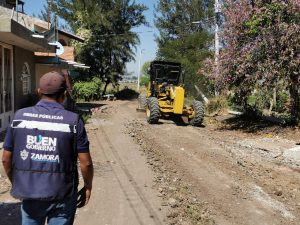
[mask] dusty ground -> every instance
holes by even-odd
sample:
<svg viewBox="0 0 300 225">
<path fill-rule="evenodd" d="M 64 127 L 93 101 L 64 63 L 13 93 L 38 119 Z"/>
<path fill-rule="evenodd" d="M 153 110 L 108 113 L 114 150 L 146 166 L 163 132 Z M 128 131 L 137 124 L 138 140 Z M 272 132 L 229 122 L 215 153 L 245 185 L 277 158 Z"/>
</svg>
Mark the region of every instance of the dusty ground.
<svg viewBox="0 0 300 225">
<path fill-rule="evenodd" d="M 89 205 L 77 212 L 75 224 L 107 224 L 111 225 L 160 224 L 182 224 L 259 225 L 298 225 L 300 220 L 300 148 L 297 144 L 300 140 L 299 130 L 295 128 L 282 128 L 262 123 L 250 123 L 237 119 L 228 117 L 206 118 L 205 127 L 197 128 L 175 123 L 169 120 L 162 120 L 156 125 L 147 125 L 144 113 L 136 112 L 136 102 L 118 101 L 114 102 L 104 102 L 105 105 L 95 105 L 101 109 L 93 112 L 92 118 L 87 126 L 95 165 L 95 176 L 93 197 Z M 19 224 L 19 203 L 8 196 L 9 186 L 1 170 L 0 195 L 0 224 Z"/>
</svg>

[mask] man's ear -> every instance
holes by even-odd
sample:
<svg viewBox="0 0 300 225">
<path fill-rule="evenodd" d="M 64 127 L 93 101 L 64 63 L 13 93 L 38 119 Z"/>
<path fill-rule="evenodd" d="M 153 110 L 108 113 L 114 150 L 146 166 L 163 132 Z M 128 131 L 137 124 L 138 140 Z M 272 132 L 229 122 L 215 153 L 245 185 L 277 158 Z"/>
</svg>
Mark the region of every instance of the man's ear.
<svg viewBox="0 0 300 225">
<path fill-rule="evenodd" d="M 63 95 L 61 95 L 61 101 L 64 102 L 67 97 L 67 93 L 66 89 L 63 93 Z"/>
<path fill-rule="evenodd" d="M 37 94 L 40 99 L 42 95 L 40 88 L 37 89 Z"/>
<path fill-rule="evenodd" d="M 64 102 L 67 97 L 67 91 L 65 91 L 61 94 L 60 95 L 58 99 L 58 102 L 61 104 Z"/>
</svg>

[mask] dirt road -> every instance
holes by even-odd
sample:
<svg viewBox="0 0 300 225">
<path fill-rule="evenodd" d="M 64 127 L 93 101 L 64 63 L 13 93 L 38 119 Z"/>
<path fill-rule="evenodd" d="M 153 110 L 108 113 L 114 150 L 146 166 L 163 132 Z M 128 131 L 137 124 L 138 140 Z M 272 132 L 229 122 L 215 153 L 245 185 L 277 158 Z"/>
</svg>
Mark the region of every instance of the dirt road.
<svg viewBox="0 0 300 225">
<path fill-rule="evenodd" d="M 91 147 L 95 168 L 95 175 L 93 197 L 89 205 L 78 212 L 77 220 L 75 224 L 100 224 L 115 225 L 154 224 L 164 224 L 165 210 L 161 209 L 159 197 L 157 195 L 156 190 L 152 188 L 154 175 L 150 168 L 146 167 L 146 161 L 145 157 L 139 154 L 139 147 L 124 131 L 124 124 L 135 112 L 135 105 L 121 102 L 111 102 L 112 105 L 102 113 L 96 113 L 90 121 L 87 127 L 91 143 Z"/>
<path fill-rule="evenodd" d="M 205 127 L 197 128 L 175 123 L 169 120 L 161 120 L 160 124 L 154 125 L 147 124 L 143 113 L 136 112 L 136 102 L 122 101 L 114 102 L 103 102 L 107 105 L 99 105 L 99 110 L 95 111 L 87 127 L 91 143 L 91 150 L 93 155 L 95 167 L 95 175 L 93 196 L 88 206 L 78 210 L 75 224 L 79 225 L 102 224 L 100 225 L 178 224 L 182 225 L 193 224 L 246 225 L 298 225 L 300 220 L 300 175 L 299 171 L 300 157 L 300 150 L 296 140 L 300 136 L 296 130 L 290 132 L 292 137 L 288 137 L 283 133 L 276 133 L 272 131 L 253 133 L 248 130 L 231 130 L 232 126 L 221 126 L 208 119 Z M 3 191 L 0 195 L 0 218 L 11 218 L 20 205 L 10 198 L 7 192 Z M 17 223 L 0 223 L 1 224 L 17 224 Z"/>
</svg>

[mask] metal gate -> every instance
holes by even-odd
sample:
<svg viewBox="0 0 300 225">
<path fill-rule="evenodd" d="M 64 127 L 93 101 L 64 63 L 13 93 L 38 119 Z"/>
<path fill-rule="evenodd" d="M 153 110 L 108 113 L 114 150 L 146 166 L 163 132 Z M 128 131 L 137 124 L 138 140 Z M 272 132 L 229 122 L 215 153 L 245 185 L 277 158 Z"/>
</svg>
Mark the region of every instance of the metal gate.
<svg viewBox="0 0 300 225">
<path fill-rule="evenodd" d="M 12 119 L 14 111 L 14 100 L 13 67 L 13 50 L 12 46 L 7 45 L 3 44 L 0 43 L 0 132 L 4 131 L 10 123 Z"/>
</svg>

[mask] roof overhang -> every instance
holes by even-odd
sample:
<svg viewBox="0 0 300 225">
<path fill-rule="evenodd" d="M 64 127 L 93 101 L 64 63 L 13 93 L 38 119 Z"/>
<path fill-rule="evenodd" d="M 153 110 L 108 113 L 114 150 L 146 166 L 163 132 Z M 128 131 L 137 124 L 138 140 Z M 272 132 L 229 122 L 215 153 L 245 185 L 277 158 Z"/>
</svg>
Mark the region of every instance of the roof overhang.
<svg viewBox="0 0 300 225">
<path fill-rule="evenodd" d="M 6 0 L 6 3 L 9 4 L 14 5 L 15 7 L 16 3 L 16 0 Z M 24 1 L 20 0 L 18 0 L 18 4 L 20 4 L 24 5 L 25 4 Z"/>
<path fill-rule="evenodd" d="M 17 22 L 9 18 L 1 18 L 0 31 L 0 41 L 9 44 L 34 52 L 54 52 L 56 51 L 55 46 L 53 46 L 49 45 L 47 40 L 43 38 L 36 38 L 31 35 L 35 34 L 33 32 Z"/>
<path fill-rule="evenodd" d="M 58 33 L 67 37 L 71 39 L 75 40 L 79 42 L 84 43 L 85 40 L 83 38 L 73 34 L 67 32 L 59 29 L 57 29 Z"/>
<path fill-rule="evenodd" d="M 89 69 L 90 67 L 80 63 L 72 61 L 67 61 L 60 58 L 56 56 L 35 56 L 35 62 L 38 64 L 46 65 L 54 67 L 59 67 L 65 69 L 69 69 L 80 68 Z"/>
</svg>

